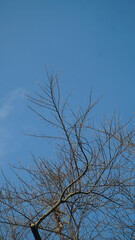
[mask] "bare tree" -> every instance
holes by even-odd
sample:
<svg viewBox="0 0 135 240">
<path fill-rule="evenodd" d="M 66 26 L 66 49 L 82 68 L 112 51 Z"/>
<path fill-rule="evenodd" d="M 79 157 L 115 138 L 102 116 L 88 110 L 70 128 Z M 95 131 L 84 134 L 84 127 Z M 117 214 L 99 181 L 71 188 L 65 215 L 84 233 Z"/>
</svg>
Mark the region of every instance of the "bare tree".
<svg viewBox="0 0 135 240">
<path fill-rule="evenodd" d="M 134 188 L 135 184 L 134 173 L 135 145 L 134 136 L 135 132 L 130 123 L 132 119 L 123 124 L 115 112 L 109 121 L 106 117 L 101 123 L 99 127 L 95 127 L 95 125 L 91 119 L 91 112 L 99 100 L 93 102 L 91 93 L 87 108 L 84 110 L 80 107 L 76 112 L 71 109 L 68 103 L 68 98 L 64 101 L 62 101 L 57 75 L 47 73 L 48 80 L 48 84 L 44 86 L 39 85 L 41 91 L 34 97 L 28 96 L 30 104 L 29 108 L 36 114 L 46 123 L 57 130 L 57 135 L 53 136 L 39 135 L 31 134 L 32 136 L 52 140 L 56 145 L 56 150 L 55 160 L 47 160 L 45 156 L 40 156 L 36 158 L 32 155 L 33 164 L 31 168 L 26 168 L 20 163 L 18 167 L 14 166 L 13 169 L 20 185 L 15 186 L 5 177 L 6 185 L 2 187 L 0 199 L 1 204 L 0 213 L 0 221 L 3 233 L 8 228 L 8 233 L 5 239 L 30 239 L 31 233 L 36 240 L 47 239 L 61 239 L 65 240 L 69 239 L 74 240 L 97 239 L 135 239 L 135 224 L 133 214 L 135 202 L 134 195 Z"/>
</svg>

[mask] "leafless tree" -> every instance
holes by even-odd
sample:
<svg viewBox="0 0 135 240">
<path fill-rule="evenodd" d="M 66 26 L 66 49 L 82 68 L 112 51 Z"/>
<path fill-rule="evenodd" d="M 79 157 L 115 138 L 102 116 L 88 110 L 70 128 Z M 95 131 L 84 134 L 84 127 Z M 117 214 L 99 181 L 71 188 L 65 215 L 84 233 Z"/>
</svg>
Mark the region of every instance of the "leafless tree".
<svg viewBox="0 0 135 240">
<path fill-rule="evenodd" d="M 129 239 L 135 239 L 135 232 L 134 211 L 135 201 L 134 197 L 135 191 L 134 165 L 135 153 L 135 144 L 134 137 L 135 131 L 131 123 L 133 116 L 130 120 L 123 124 L 115 112 L 109 120 L 105 118 L 100 122 L 99 127 L 95 127 L 95 125 L 91 119 L 91 113 L 99 100 L 93 102 L 91 93 L 87 108 L 84 110 L 80 107 L 76 112 L 70 108 L 68 101 L 68 97 L 64 102 L 61 98 L 60 88 L 57 75 L 47 73 L 48 80 L 48 84 L 44 86 L 39 85 L 40 91 L 35 97 L 27 96 L 30 103 L 29 108 L 40 117 L 40 119 L 49 125 L 49 127 L 55 128 L 56 136 L 37 135 L 31 134 L 33 136 L 54 141 L 57 150 L 54 159 L 47 160 L 45 156 L 40 156 L 36 158 L 32 155 L 33 164 L 31 168 L 26 168 L 20 163 L 18 167 L 13 166 L 13 170 L 16 175 L 19 184 L 15 185 L 5 177 L 5 185 L 1 190 L 0 201 L 1 205 L 0 210 L 0 221 L 4 239 L 33 239 L 39 240 L 44 239 L 82 240 L 89 239 L 93 240 L 104 239 Z"/>
</svg>

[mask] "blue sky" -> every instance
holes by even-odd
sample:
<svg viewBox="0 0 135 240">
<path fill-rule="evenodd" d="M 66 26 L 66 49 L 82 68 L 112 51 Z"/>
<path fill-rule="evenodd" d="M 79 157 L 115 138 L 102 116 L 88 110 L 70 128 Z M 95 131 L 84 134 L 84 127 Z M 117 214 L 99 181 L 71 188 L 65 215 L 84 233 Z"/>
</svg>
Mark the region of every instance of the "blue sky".
<svg viewBox="0 0 135 240">
<path fill-rule="evenodd" d="M 40 121 L 30 112 L 26 106 L 26 102 L 25 93 L 33 94 L 37 89 L 37 82 L 46 83 L 46 78 L 44 68 L 44 64 L 51 73 L 52 68 L 57 72 L 64 72 L 60 81 L 63 94 L 65 97 L 72 90 L 71 102 L 74 107 L 81 103 L 84 107 L 87 102 L 91 87 L 93 88 L 93 95 L 97 98 L 104 94 L 104 96 L 100 103 L 96 108 L 94 112 L 97 118 L 102 118 L 104 114 L 110 115 L 115 108 L 120 109 L 123 119 L 127 119 L 135 110 L 134 96 L 135 86 L 135 0 L 91 0 L 27 0 L 0 0 L 0 31 L 1 35 L 0 40 L 0 95 L 0 166 L 10 174 L 7 163 L 15 163 L 18 159 L 25 164 L 28 164 L 31 158 L 31 151 L 36 155 L 43 152 L 48 156 L 51 152 L 51 148 L 43 141 L 24 136 L 25 132 L 35 132 L 48 131 L 48 129 L 44 129 Z"/>
</svg>

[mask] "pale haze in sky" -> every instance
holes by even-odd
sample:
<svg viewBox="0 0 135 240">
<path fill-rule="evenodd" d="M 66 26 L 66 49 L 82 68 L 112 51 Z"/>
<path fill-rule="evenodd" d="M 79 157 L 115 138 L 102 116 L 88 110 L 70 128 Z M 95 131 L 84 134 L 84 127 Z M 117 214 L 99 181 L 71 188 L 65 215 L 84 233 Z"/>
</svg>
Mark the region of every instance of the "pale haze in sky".
<svg viewBox="0 0 135 240">
<path fill-rule="evenodd" d="M 38 82 L 44 85 L 47 80 L 44 68 L 45 65 L 49 71 L 62 72 L 60 83 L 63 97 L 66 97 L 71 90 L 73 92 L 70 101 L 75 109 L 80 102 L 85 108 L 91 88 L 93 88 L 93 97 L 96 98 L 103 96 L 93 113 L 97 119 L 103 118 L 105 113 L 108 117 L 113 113 L 115 109 L 119 110 L 123 119 L 127 120 L 135 110 L 135 8 L 135 1 L 133 0 L 68 0 L 25 0 L 21 1 L 13 0 L 0 0 L 0 107 L 0 166 L 11 175 L 10 170 L 8 166 L 8 162 L 14 164 L 19 160 L 25 165 L 29 164 L 31 157 L 31 153 L 36 155 L 44 153 L 46 157 L 50 156 L 53 146 L 40 139 L 34 139 L 25 135 L 25 133 L 49 133 L 49 129 L 27 108 L 26 94 L 33 95 L 38 89 Z"/>
</svg>

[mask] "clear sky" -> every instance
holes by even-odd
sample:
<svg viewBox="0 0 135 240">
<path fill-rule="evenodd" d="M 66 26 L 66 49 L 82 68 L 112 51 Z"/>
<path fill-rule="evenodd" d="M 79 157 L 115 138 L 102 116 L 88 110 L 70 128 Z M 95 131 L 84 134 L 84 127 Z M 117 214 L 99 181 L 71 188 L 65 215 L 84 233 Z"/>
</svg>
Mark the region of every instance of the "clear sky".
<svg viewBox="0 0 135 240">
<path fill-rule="evenodd" d="M 53 68 L 57 72 L 63 72 L 61 82 L 62 92 L 65 97 L 72 89 L 72 102 L 76 107 L 78 103 L 86 104 L 92 86 L 95 98 L 105 95 L 95 110 L 95 113 L 98 118 L 105 114 L 109 115 L 113 112 L 115 108 L 120 109 L 123 118 L 126 119 L 135 111 L 135 6 L 135 0 L 42 0 L 0 0 L 0 166 L 9 173 L 7 162 L 14 163 L 19 160 L 26 164 L 31 160 L 31 151 L 36 155 L 43 152 L 48 156 L 50 153 L 45 142 L 40 140 L 24 136 L 23 133 L 32 132 L 38 133 L 42 131 L 46 132 L 41 123 L 27 108 L 24 93 L 33 94 L 37 89 L 37 82 L 45 83 L 46 79 L 44 68 L 45 64 L 50 72 Z"/>
</svg>

